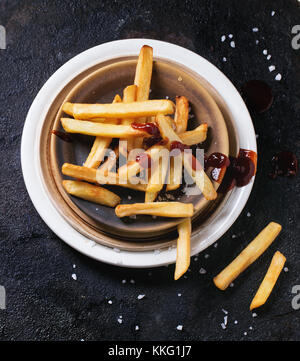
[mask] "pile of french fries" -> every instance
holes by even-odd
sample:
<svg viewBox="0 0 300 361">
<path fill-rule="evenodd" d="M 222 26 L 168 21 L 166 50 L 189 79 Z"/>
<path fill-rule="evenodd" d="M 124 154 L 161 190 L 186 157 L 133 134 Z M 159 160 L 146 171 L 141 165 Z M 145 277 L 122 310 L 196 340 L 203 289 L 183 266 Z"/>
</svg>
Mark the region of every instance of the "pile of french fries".
<svg viewBox="0 0 300 361">
<path fill-rule="evenodd" d="M 70 117 L 61 117 L 61 124 L 66 132 L 84 134 L 96 137 L 93 145 L 83 166 L 65 163 L 62 167 L 62 174 L 77 179 L 63 181 L 64 189 L 70 194 L 97 203 L 115 208 L 116 217 L 132 216 L 139 214 L 166 217 L 184 217 L 183 222 L 178 225 L 178 242 L 175 279 L 180 278 L 188 269 L 190 262 L 190 252 L 191 218 L 194 212 L 193 205 L 179 202 L 157 202 L 156 198 L 166 183 L 166 191 L 172 191 L 178 189 L 182 182 L 183 166 L 207 200 L 214 200 L 217 196 L 214 186 L 202 167 L 193 168 L 192 164 L 193 158 L 185 162 L 182 152 L 178 152 L 177 157 L 161 158 L 161 152 L 170 150 L 172 142 L 180 142 L 186 146 L 190 146 L 203 142 L 207 135 L 207 124 L 202 124 L 195 129 L 188 131 L 189 101 L 183 96 L 176 97 L 176 104 L 167 99 L 149 100 L 153 63 L 153 49 L 145 44 L 140 52 L 136 69 L 134 84 L 128 86 L 123 90 L 123 99 L 117 94 L 111 104 L 77 104 L 66 102 L 61 109 Z M 116 185 L 140 191 L 145 192 L 145 203 L 120 204 L 121 198 L 112 192 L 98 185 Z M 141 149 L 151 160 L 151 166 L 147 183 L 143 183 L 138 175 L 145 171 L 136 157 L 130 158 L 132 151 Z M 143 127 L 133 127 L 131 123 L 142 124 L 154 123 L 159 130 L 162 141 L 147 148 L 145 140 L 151 136 Z M 129 156 L 127 163 L 113 171 L 120 153 L 124 156 Z M 114 150 L 113 154 L 106 157 L 106 153 L 113 140 L 118 139 L 118 145 Z M 194 157 L 190 152 L 189 157 Z"/>
</svg>

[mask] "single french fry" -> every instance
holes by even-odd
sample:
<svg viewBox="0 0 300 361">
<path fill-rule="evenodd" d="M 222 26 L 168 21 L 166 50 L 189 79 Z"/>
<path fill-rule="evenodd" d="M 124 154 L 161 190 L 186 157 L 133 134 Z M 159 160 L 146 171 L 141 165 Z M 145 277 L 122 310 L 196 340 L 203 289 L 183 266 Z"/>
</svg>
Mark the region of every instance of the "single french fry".
<svg viewBox="0 0 300 361">
<path fill-rule="evenodd" d="M 196 184 L 202 192 L 204 196 L 207 200 L 213 200 L 217 198 L 217 193 L 212 183 L 202 167 L 198 161 L 197 169 L 193 169 L 193 164 L 196 163 L 194 158 L 192 154 L 187 154 L 184 151 L 183 164 L 185 168 Z M 180 137 L 176 134 L 171 125 L 170 120 L 162 115 L 157 115 L 156 120 L 157 124 L 160 130 L 161 135 L 164 139 L 168 141 L 169 144 L 175 141 L 182 142 Z"/>
<path fill-rule="evenodd" d="M 147 203 L 154 202 L 157 197 L 158 193 L 159 192 L 148 192 L 146 189 L 145 196 L 145 203 Z"/>
<path fill-rule="evenodd" d="M 168 181 L 166 188 L 166 191 L 170 191 L 178 189 L 182 183 L 182 165 L 183 161 L 182 159 L 182 155 L 180 152 L 180 154 L 170 158 L 169 176 Z"/>
<path fill-rule="evenodd" d="M 94 141 L 92 148 L 84 164 L 84 166 L 92 168 L 98 168 L 102 161 L 105 155 L 106 151 L 109 146 L 111 142 L 112 138 L 106 138 L 101 136 L 97 136 Z M 122 101 L 122 100 L 118 94 L 114 97 L 113 103 L 117 103 Z M 118 120 L 116 119 L 110 119 L 111 124 L 118 124 Z"/>
<path fill-rule="evenodd" d="M 148 203 L 143 203 L 125 204 L 119 205 L 115 208 L 115 212 L 118 217 L 122 217 L 140 214 L 151 215 L 166 217 L 192 217 L 193 213 L 193 203 L 169 202 L 150 202 Z"/>
<path fill-rule="evenodd" d="M 123 94 L 123 102 L 126 103 L 131 103 L 136 101 L 137 91 L 137 86 L 135 85 L 130 85 L 125 88 Z M 126 147 L 121 146 L 120 149 L 120 153 L 125 156 L 133 149 L 134 140 L 133 138 L 130 138 L 126 139 Z M 134 120 L 134 118 L 128 118 L 122 120 L 122 124 L 126 125 L 130 125 Z M 125 141 L 121 143 L 121 145 L 125 143 Z"/>
<path fill-rule="evenodd" d="M 191 218 L 186 218 L 183 222 L 178 225 L 177 253 L 175 270 L 174 279 L 177 280 L 188 270 L 190 263 L 190 247 L 191 225 Z"/>
<path fill-rule="evenodd" d="M 278 235 L 282 228 L 280 224 L 274 222 L 270 222 L 255 238 L 225 269 L 216 276 L 213 280 L 215 284 L 219 289 L 224 290 L 248 267 L 260 256 L 264 253 L 264 252 L 272 243 Z"/>
<path fill-rule="evenodd" d="M 67 163 L 64 163 L 62 167 L 62 172 L 63 174 L 74 178 L 92 183 L 101 184 L 115 185 L 139 191 L 146 191 L 146 185 L 138 183 L 139 182 L 133 183 L 129 182 L 125 183 L 119 179 L 117 173 L 107 172 L 103 172 L 103 171 Z"/>
<path fill-rule="evenodd" d="M 153 100 L 139 101 L 132 103 L 127 103 L 99 104 L 94 104 L 66 103 L 63 105 L 63 109 L 67 114 L 71 115 L 76 119 L 85 120 L 99 118 L 120 118 L 124 119 L 129 118 L 135 118 L 151 116 L 159 114 L 174 114 L 174 105 L 172 101 L 164 99 L 159 100 Z"/>
<path fill-rule="evenodd" d="M 94 136 L 101 136 L 111 138 L 124 138 L 140 136 L 144 137 L 149 135 L 145 132 L 138 130 L 134 129 L 129 125 L 119 125 L 107 123 L 98 123 L 68 118 L 61 118 L 62 125 L 66 132 L 84 134 Z"/>
<path fill-rule="evenodd" d="M 150 87 L 152 75 L 153 61 L 153 50 L 150 46 L 144 45 L 140 51 L 137 65 L 136 70 L 134 83 L 137 87 L 137 101 L 145 101 L 149 99 Z M 137 137 L 139 138 L 133 139 L 133 148 L 141 148 L 142 146 L 143 138 Z M 140 118 L 136 120 L 139 122 L 144 122 L 147 120 L 144 118 Z"/>
<path fill-rule="evenodd" d="M 208 128 L 207 124 L 201 124 L 201 125 L 194 129 L 194 130 L 183 132 L 183 133 L 179 135 L 181 139 L 182 143 L 183 143 L 189 146 L 197 144 L 205 141 L 207 136 L 207 128 Z"/>
<path fill-rule="evenodd" d="M 147 187 L 146 191 L 148 192 L 155 193 L 159 192 L 164 186 L 167 173 L 169 165 L 169 151 L 166 149 L 160 147 L 162 146 L 153 146 L 150 151 L 151 163 L 151 175 Z"/>
<path fill-rule="evenodd" d="M 278 251 L 274 253 L 271 263 L 265 276 L 255 296 L 252 301 L 250 306 L 250 310 L 257 308 L 265 304 L 273 289 L 282 270 L 286 261 L 286 259 L 284 255 Z"/>
<path fill-rule="evenodd" d="M 176 126 L 176 130 L 177 134 L 180 134 L 186 131 L 187 127 L 189 111 L 189 103 L 186 97 L 182 96 L 177 96 L 176 99 L 176 109 L 174 118 L 174 122 Z"/>
<path fill-rule="evenodd" d="M 92 185 L 88 183 L 77 181 L 65 180 L 62 182 L 63 186 L 68 193 L 72 195 L 92 202 L 111 207 L 114 207 L 121 202 L 121 198 L 114 193 L 106 189 L 99 186 Z"/>
<path fill-rule="evenodd" d="M 100 171 L 106 172 L 110 172 L 115 165 L 119 155 L 119 146 L 115 147 L 114 151 L 113 151 L 109 154 L 107 158 L 103 163 L 98 169 Z"/>
</svg>

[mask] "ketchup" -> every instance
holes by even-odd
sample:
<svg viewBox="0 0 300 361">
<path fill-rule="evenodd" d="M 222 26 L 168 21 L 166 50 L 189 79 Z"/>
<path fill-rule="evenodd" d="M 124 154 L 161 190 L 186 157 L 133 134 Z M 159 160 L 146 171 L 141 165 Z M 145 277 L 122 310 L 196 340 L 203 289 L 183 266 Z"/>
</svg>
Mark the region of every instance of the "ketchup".
<svg viewBox="0 0 300 361">
<path fill-rule="evenodd" d="M 270 174 L 270 177 L 273 179 L 277 178 L 277 176 L 295 176 L 298 170 L 298 162 L 296 157 L 295 154 L 289 151 L 281 151 L 272 157 L 271 163 L 273 170 Z"/>
<path fill-rule="evenodd" d="M 131 124 L 131 125 L 133 129 L 140 130 L 146 132 L 152 136 L 155 137 L 161 137 L 160 132 L 158 126 L 154 123 L 137 123 L 135 122 Z"/>
<path fill-rule="evenodd" d="M 255 174 L 256 173 L 257 155 L 256 153 L 250 150 L 240 149 L 238 157 L 228 157 L 221 153 L 214 153 L 207 157 L 205 162 L 206 168 L 213 167 L 211 174 L 212 178 L 217 182 L 221 183 L 218 189 L 218 193 L 225 193 L 232 189 L 235 186 L 241 187 L 247 185 Z"/>
<path fill-rule="evenodd" d="M 72 142 L 73 140 L 71 136 L 67 133 L 55 130 L 52 130 L 51 133 L 57 136 L 64 141 L 68 142 Z"/>
<path fill-rule="evenodd" d="M 170 147 L 170 151 L 174 150 L 175 149 L 179 149 L 180 152 L 182 152 L 186 149 L 190 149 L 191 148 L 187 145 L 179 141 L 173 141 L 172 143 L 171 141 Z"/>
</svg>

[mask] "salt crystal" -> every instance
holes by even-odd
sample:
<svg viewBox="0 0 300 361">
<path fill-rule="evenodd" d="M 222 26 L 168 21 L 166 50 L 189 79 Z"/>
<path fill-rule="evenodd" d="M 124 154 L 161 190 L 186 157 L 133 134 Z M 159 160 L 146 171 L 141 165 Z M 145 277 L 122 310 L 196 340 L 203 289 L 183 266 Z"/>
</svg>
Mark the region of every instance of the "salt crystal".
<svg viewBox="0 0 300 361">
<path fill-rule="evenodd" d="M 218 247 L 218 243 L 215 243 L 214 246 L 214 248 L 217 248 Z"/>
<path fill-rule="evenodd" d="M 178 297 L 181 297 L 182 294 L 180 293 L 178 293 Z"/>
<path fill-rule="evenodd" d="M 126 283 L 126 279 L 123 279 L 122 282 L 122 284 L 125 284 Z"/>
<path fill-rule="evenodd" d="M 229 316 L 224 316 L 224 325 L 226 326 L 227 325 L 228 317 Z"/>
<path fill-rule="evenodd" d="M 255 43 L 258 44 L 259 44 L 259 40 L 256 40 Z"/>
<path fill-rule="evenodd" d="M 204 257 L 206 259 L 210 257 L 209 254 L 205 254 Z"/>
<path fill-rule="evenodd" d="M 267 60 L 270 60 L 271 59 L 271 55 L 270 54 L 267 56 Z"/>
<path fill-rule="evenodd" d="M 118 323 L 121 324 L 123 323 L 123 320 L 119 318 L 118 320 L 117 318 Z"/>
<path fill-rule="evenodd" d="M 234 287 L 234 283 L 230 283 L 230 286 L 231 288 Z"/>
<path fill-rule="evenodd" d="M 74 263 L 73 266 L 74 270 L 76 267 L 76 265 Z"/>
<path fill-rule="evenodd" d="M 289 271 L 288 267 L 284 267 L 284 272 L 288 272 Z"/>
<path fill-rule="evenodd" d="M 226 328 L 225 324 L 223 323 L 221 323 L 221 326 L 224 331 Z"/>
<path fill-rule="evenodd" d="M 108 300 L 108 304 L 112 304 L 113 302 L 110 300 Z"/>
<path fill-rule="evenodd" d="M 258 316 L 257 315 L 256 313 L 252 313 L 252 317 L 254 318 Z"/>
<path fill-rule="evenodd" d="M 253 330 L 253 327 L 251 326 L 250 325 L 249 330 Z"/>
<path fill-rule="evenodd" d="M 206 274 L 206 270 L 204 268 L 200 268 L 199 273 L 202 274 Z"/>
<path fill-rule="evenodd" d="M 224 35 L 221 36 L 221 41 L 224 42 L 226 40 L 226 36 Z"/>
<path fill-rule="evenodd" d="M 247 332 L 244 332 L 245 337 L 247 334 Z"/>
<path fill-rule="evenodd" d="M 272 66 L 269 66 L 269 71 L 271 72 L 275 70 L 275 66 L 274 65 L 270 65 Z"/>
<path fill-rule="evenodd" d="M 139 295 L 138 295 L 137 299 L 141 300 L 142 299 L 145 297 L 145 294 L 141 294 Z"/>
<path fill-rule="evenodd" d="M 196 257 L 195 256 L 194 261 L 197 261 L 198 259 L 198 257 Z"/>
<path fill-rule="evenodd" d="M 229 34 L 228 36 L 231 40 L 233 38 L 233 34 Z"/>
<path fill-rule="evenodd" d="M 254 32 L 258 32 L 259 29 L 256 27 L 255 27 L 251 30 Z"/>
<path fill-rule="evenodd" d="M 278 73 L 275 78 L 276 81 L 280 81 L 282 78 L 281 74 L 279 73 Z"/>
<path fill-rule="evenodd" d="M 131 284 L 135 284 L 135 282 L 132 278 L 130 281 Z"/>
<path fill-rule="evenodd" d="M 227 60 L 226 56 L 225 58 L 224 56 L 222 60 L 224 61 L 222 62 L 224 62 L 228 61 Z"/>
<path fill-rule="evenodd" d="M 137 324 L 135 327 L 136 332 L 137 331 L 139 330 L 139 326 Z"/>
<path fill-rule="evenodd" d="M 271 14 L 271 16 L 274 16 L 275 15 L 275 11 L 272 11 Z"/>
<path fill-rule="evenodd" d="M 251 213 L 249 212 L 247 212 L 247 217 L 251 217 Z"/>
<path fill-rule="evenodd" d="M 77 276 L 74 272 L 72 275 L 72 278 L 75 280 L 77 280 Z"/>
<path fill-rule="evenodd" d="M 266 54 L 268 53 L 266 49 L 264 49 L 263 52 L 264 55 L 268 55 Z"/>
<path fill-rule="evenodd" d="M 222 309 L 223 312 L 226 316 L 228 313 L 228 311 L 224 309 Z"/>
<path fill-rule="evenodd" d="M 231 41 L 230 44 L 231 47 L 234 48 L 235 48 L 235 41 Z"/>
<path fill-rule="evenodd" d="M 233 239 L 237 237 L 234 233 L 232 236 Z"/>
<path fill-rule="evenodd" d="M 131 200 L 132 198 L 132 196 L 128 195 L 128 200 Z"/>
<path fill-rule="evenodd" d="M 238 324 L 238 321 L 236 320 L 235 319 L 234 324 Z"/>
<path fill-rule="evenodd" d="M 178 325 L 176 328 L 178 329 L 176 330 L 182 331 L 183 327 L 182 325 Z"/>
</svg>

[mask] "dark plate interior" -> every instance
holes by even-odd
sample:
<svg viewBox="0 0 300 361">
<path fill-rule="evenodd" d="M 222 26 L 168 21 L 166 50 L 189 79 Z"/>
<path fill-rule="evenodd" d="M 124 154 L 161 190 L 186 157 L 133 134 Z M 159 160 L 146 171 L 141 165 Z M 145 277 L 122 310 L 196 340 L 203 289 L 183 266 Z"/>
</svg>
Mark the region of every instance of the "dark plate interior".
<svg viewBox="0 0 300 361">
<path fill-rule="evenodd" d="M 189 122 L 189 129 L 193 129 L 201 123 L 208 123 L 209 127 L 208 137 L 205 143 L 198 146 L 209 154 L 217 151 L 228 155 L 228 133 L 223 117 L 213 99 L 201 84 L 201 79 L 176 64 L 157 59 L 154 63 L 150 97 L 156 99 L 168 97 L 173 101 L 176 95 L 184 95 L 189 99 L 191 107 L 191 118 Z M 132 238 L 140 240 L 158 237 L 171 231 L 176 227 L 180 219 L 145 216 L 138 216 L 134 219 L 128 218 L 119 219 L 115 214 L 114 209 L 93 203 L 71 196 L 72 202 L 98 225 L 100 230 L 121 238 Z M 115 62 L 99 69 L 78 84 L 67 97 L 67 101 L 82 103 L 110 103 L 116 93 L 122 95 L 124 87 L 133 83 L 136 64 L 136 59 Z M 55 161 L 59 169 L 66 162 L 79 165 L 83 164 L 91 148 L 94 138 L 82 135 L 72 135 L 73 143 L 67 143 L 54 136 L 52 138 Z M 168 193 L 172 199 L 183 202 L 193 202 L 197 215 L 203 216 L 208 208 L 211 209 L 211 202 L 206 201 L 202 195 L 187 195 L 182 190 L 184 186 L 179 190 Z M 122 203 L 129 203 L 144 202 L 144 193 L 114 186 L 105 186 L 122 197 Z M 58 122 L 57 129 L 62 130 Z M 160 194 L 165 198 L 165 191 Z M 63 114 L 59 113 L 58 118 Z"/>
</svg>

